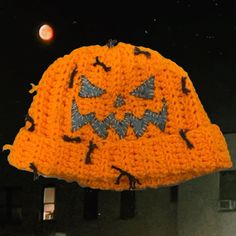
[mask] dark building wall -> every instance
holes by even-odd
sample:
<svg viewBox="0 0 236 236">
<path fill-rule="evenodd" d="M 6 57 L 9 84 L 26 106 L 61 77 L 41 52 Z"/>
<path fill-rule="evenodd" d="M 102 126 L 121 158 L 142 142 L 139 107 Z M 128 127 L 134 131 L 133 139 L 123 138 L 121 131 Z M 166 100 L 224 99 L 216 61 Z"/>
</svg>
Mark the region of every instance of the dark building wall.
<svg viewBox="0 0 236 236">
<path fill-rule="evenodd" d="M 17 170 L 9 165 L 4 157 L 0 162 L 0 189 L 17 187 L 21 189 L 14 196 L 22 203 L 22 223 L 1 222 L 0 227 L 0 235 L 3 236 L 51 236 L 58 232 L 64 232 L 68 236 L 82 235 L 90 236 L 95 235 L 124 236 L 129 235 L 152 236 L 156 235 L 177 236 L 176 217 L 176 210 L 177 206 L 176 202 L 171 201 L 170 194 L 170 188 L 150 189 L 136 192 L 135 211 L 135 217 L 127 220 L 120 219 L 120 193 L 113 191 L 98 191 L 98 218 L 95 220 L 87 220 L 83 218 L 84 200 L 84 189 L 78 186 L 77 183 L 68 183 L 64 181 L 51 178 L 45 178 L 41 176 L 38 181 L 33 181 L 33 174 L 28 172 Z M 41 217 L 43 186 L 56 185 L 56 204 L 55 221 L 40 222 Z"/>
</svg>

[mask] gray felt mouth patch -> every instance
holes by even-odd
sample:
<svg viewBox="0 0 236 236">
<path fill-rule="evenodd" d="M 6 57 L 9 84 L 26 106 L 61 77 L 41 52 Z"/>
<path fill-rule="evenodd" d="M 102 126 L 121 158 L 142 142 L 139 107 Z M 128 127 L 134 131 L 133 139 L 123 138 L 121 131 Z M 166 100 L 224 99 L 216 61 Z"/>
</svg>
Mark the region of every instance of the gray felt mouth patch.
<svg viewBox="0 0 236 236">
<path fill-rule="evenodd" d="M 72 132 L 74 132 L 86 125 L 90 125 L 98 136 L 104 139 L 108 136 L 107 128 L 113 128 L 121 139 L 126 137 L 127 131 L 129 126 L 133 128 L 135 136 L 138 138 L 142 136 L 145 132 L 149 123 L 152 123 L 162 131 L 164 131 L 167 119 L 167 105 L 165 100 L 163 98 L 163 104 L 162 108 L 160 112 L 154 112 L 148 109 L 145 110 L 143 117 L 139 118 L 134 115 L 133 113 L 129 112 L 125 113 L 124 119 L 120 120 L 116 119 L 114 112 L 110 113 L 103 121 L 97 120 L 95 112 L 93 112 L 83 115 L 79 111 L 79 109 L 74 98 L 72 102 L 71 114 L 72 128 Z"/>
</svg>

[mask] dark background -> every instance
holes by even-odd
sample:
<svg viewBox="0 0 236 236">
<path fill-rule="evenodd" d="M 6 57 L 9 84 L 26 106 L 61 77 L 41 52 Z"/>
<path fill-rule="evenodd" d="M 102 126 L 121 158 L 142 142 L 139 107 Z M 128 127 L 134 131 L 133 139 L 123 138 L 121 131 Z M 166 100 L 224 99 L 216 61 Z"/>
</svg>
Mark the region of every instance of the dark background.
<svg viewBox="0 0 236 236">
<path fill-rule="evenodd" d="M 41 0 L 29 1 L 11 1 L 0 2 L 0 86 L 1 90 L 0 95 L 0 145 L 7 143 L 12 143 L 18 130 L 24 123 L 24 119 L 33 97 L 28 91 L 31 87 L 30 83 L 38 83 L 44 70 L 57 58 L 69 53 L 74 49 L 86 45 L 97 44 L 104 45 L 110 38 L 139 46 L 140 45 L 151 48 L 158 51 L 164 56 L 171 59 L 181 66 L 188 72 L 203 105 L 213 123 L 218 124 L 224 133 L 235 132 L 236 128 L 236 55 L 236 1 L 210 0 L 198 1 L 179 0 L 127 2 L 111 1 L 107 2 L 97 1 L 74 1 L 70 0 L 64 1 L 45 1 Z M 37 35 L 39 27 L 43 23 L 49 23 L 54 27 L 55 37 L 52 43 L 44 44 L 39 40 Z"/>
</svg>

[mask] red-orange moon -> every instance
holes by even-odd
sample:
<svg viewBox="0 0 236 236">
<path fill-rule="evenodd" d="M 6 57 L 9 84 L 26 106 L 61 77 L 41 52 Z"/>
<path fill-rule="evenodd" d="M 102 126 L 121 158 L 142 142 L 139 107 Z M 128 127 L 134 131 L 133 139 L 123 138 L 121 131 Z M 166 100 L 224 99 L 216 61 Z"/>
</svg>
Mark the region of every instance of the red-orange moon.
<svg viewBox="0 0 236 236">
<path fill-rule="evenodd" d="M 39 35 L 42 40 L 46 41 L 50 41 L 53 37 L 54 34 L 53 29 L 50 25 L 46 24 L 45 24 L 41 26 L 39 30 Z"/>
</svg>

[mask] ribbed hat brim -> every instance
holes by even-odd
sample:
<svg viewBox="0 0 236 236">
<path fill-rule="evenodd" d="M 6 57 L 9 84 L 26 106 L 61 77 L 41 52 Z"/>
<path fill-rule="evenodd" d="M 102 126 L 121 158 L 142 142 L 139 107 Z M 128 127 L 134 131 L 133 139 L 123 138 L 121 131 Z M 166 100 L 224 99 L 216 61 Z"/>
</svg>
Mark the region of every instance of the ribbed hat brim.
<svg viewBox="0 0 236 236">
<path fill-rule="evenodd" d="M 23 128 L 19 132 L 15 139 L 12 150 L 8 158 L 9 163 L 19 169 L 29 171 L 33 171 L 30 167 L 30 163 L 34 164 L 40 174 L 46 177 L 54 177 L 71 182 L 76 181 L 79 185 L 93 188 L 119 190 L 129 189 L 130 185 L 128 176 L 124 175 L 120 178 L 119 185 L 116 181 L 121 172 L 111 166 L 119 168 L 133 176 L 138 182 L 135 183 L 135 189 L 142 189 L 150 187 L 154 188 L 164 186 L 169 186 L 177 184 L 202 175 L 208 174 L 215 171 L 230 168 L 232 164 L 225 140 L 218 126 L 211 123 L 211 125 L 192 130 L 187 133 L 188 137 L 194 147 L 190 150 L 180 135 L 163 135 L 159 137 L 151 138 L 141 138 L 133 141 L 121 140 L 115 143 L 107 145 L 104 142 L 95 144 L 99 147 L 94 150 L 92 158 L 92 164 L 85 164 L 85 156 L 89 146 L 82 143 L 69 143 L 57 138 L 53 139 L 30 132 Z"/>
</svg>

